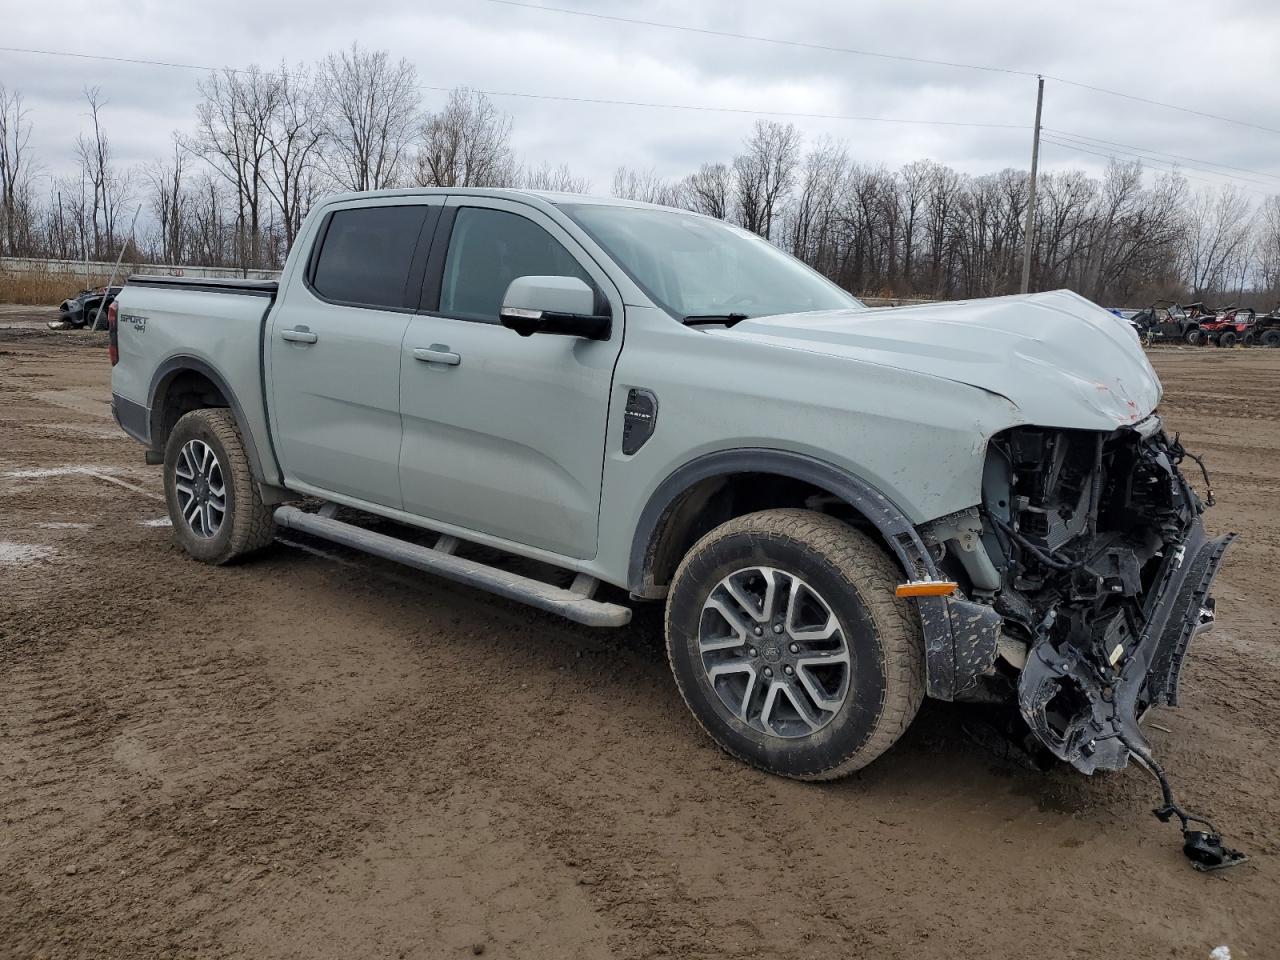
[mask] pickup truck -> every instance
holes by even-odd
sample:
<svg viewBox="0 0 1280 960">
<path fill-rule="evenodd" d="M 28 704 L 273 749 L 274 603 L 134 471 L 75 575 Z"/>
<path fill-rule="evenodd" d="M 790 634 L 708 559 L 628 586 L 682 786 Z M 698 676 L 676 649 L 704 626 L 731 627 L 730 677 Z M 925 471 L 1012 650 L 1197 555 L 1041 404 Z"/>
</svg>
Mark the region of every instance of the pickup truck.
<svg viewBox="0 0 1280 960">
<path fill-rule="evenodd" d="M 925 698 L 1011 704 L 1046 751 L 1087 773 L 1151 759 L 1139 720 L 1151 707 L 1177 704 L 1179 673 L 1192 638 L 1214 621 L 1211 585 L 1231 536 L 1207 537 L 1201 500 L 1178 468 L 1189 455 L 1156 414 L 1162 387 L 1133 334 L 1105 310 L 1068 291 L 873 310 L 763 239 L 707 216 L 624 200 L 494 189 L 408 189 L 331 197 L 308 215 L 278 282 L 131 277 L 110 311 L 113 407 L 118 423 L 160 464 L 175 538 L 197 561 L 225 564 L 268 544 L 279 526 L 307 532 L 599 627 L 627 624 L 634 603 L 665 601 L 665 637 L 676 684 L 699 723 L 730 754 L 778 775 L 813 780 L 836 778 L 867 765 L 900 738 Z M 541 580 L 511 570 L 552 570 Z"/>
</svg>

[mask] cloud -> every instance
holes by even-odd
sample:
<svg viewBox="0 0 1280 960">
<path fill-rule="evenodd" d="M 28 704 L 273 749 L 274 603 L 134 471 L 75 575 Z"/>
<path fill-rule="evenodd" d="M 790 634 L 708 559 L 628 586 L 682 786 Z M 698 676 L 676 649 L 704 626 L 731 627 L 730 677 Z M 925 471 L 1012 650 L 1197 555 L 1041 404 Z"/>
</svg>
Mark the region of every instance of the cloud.
<svg viewBox="0 0 1280 960">
<path fill-rule="evenodd" d="M 124 6 L 48 0 L 7 21 L 3 44 L 222 66 L 309 61 L 355 41 L 412 61 L 424 85 L 756 110 L 952 120 L 1031 125 L 1035 79 L 725 38 L 517 8 L 481 0 L 452 6 L 405 2 L 226 2 L 217 6 L 145 2 Z M 1261 42 L 1280 34 L 1280 8 L 1263 0 L 1237 0 L 1210 6 L 1174 0 L 1156 6 L 1086 0 L 1072 4 L 1020 4 L 979 0 L 945 3 L 874 0 L 849 5 L 799 0 L 773 5 L 709 0 L 696 4 L 657 0 L 585 4 L 556 0 L 590 12 L 1045 73 L 1280 128 L 1280 67 Z M 193 127 L 199 71 L 0 52 L 0 84 L 25 92 L 35 130 L 32 146 L 52 176 L 71 172 L 75 137 L 86 121 L 82 87 L 97 85 L 108 101 L 103 117 L 120 164 L 139 165 L 166 154 L 171 132 Z M 493 97 L 513 117 L 516 144 L 529 163 L 566 163 L 602 192 L 621 163 L 679 177 L 704 161 L 729 160 L 756 117 L 743 114 Z M 1277 174 L 1278 136 L 1048 81 L 1045 108 L 1046 127 Z M 823 136 L 846 139 L 859 162 L 894 166 L 927 156 L 973 173 L 1028 164 L 1030 131 L 806 119 L 796 121 L 810 143 Z M 1096 174 L 1107 161 L 1069 147 L 1045 146 L 1046 167 L 1082 166 Z M 424 89 L 423 107 L 439 106 L 445 94 Z"/>
</svg>

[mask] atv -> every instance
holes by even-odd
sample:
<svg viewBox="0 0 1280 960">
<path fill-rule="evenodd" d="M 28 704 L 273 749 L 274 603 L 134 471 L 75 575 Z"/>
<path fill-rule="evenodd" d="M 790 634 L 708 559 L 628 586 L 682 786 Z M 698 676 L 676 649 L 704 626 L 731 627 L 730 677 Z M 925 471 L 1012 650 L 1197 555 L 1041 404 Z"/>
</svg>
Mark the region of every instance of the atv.
<svg viewBox="0 0 1280 960">
<path fill-rule="evenodd" d="M 1280 347 L 1280 305 L 1277 305 L 1269 314 L 1257 316 L 1243 341 L 1248 345 L 1258 345 L 1266 347 Z"/>
<path fill-rule="evenodd" d="M 1207 342 L 1215 346 L 1230 347 L 1240 343 L 1251 346 L 1253 342 L 1252 335 L 1257 312 L 1253 308 L 1239 307 L 1233 305 L 1225 308 L 1212 319 L 1201 322 L 1201 330 Z"/>
<path fill-rule="evenodd" d="M 1205 318 L 1214 316 L 1216 312 L 1199 302 L 1184 306 L 1170 300 L 1157 300 L 1134 316 L 1130 322 L 1141 330 L 1144 343 L 1183 342 L 1196 346 L 1202 345 L 1207 341 L 1201 328 L 1201 324 Z"/>
</svg>

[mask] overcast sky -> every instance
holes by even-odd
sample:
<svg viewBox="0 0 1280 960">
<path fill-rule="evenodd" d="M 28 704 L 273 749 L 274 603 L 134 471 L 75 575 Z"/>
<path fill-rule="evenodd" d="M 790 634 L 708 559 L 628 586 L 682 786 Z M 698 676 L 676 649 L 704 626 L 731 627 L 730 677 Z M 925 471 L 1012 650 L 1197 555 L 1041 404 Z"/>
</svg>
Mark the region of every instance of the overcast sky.
<svg viewBox="0 0 1280 960">
<path fill-rule="evenodd" d="M 250 2 L 0 0 L 0 45 L 215 65 L 307 63 L 354 41 L 410 60 L 422 85 L 755 110 L 1027 125 L 1033 120 L 1035 80 L 1030 77 L 905 62 L 696 34 L 469 0 Z M 871 0 L 842 3 L 801 1 L 545 0 L 553 6 L 783 39 L 1039 72 L 1280 129 L 1280 4 L 1273 0 L 1081 2 Z M 81 88 L 98 84 L 109 103 L 103 117 L 117 157 L 126 166 L 162 156 L 172 131 L 192 128 L 199 71 L 0 52 L 0 83 L 25 95 L 35 129 L 32 143 L 48 174 L 69 173 L 75 133 L 86 123 Z M 493 96 L 513 116 L 516 145 L 527 163 L 566 162 L 605 193 L 619 163 L 680 177 L 705 161 L 729 159 L 755 118 L 751 114 L 587 104 Z M 1280 134 L 1216 121 L 1048 81 L 1043 124 L 1052 129 L 1261 172 L 1221 171 L 1256 182 L 1238 184 L 1257 192 L 1280 186 Z M 1030 130 L 794 118 L 810 143 L 825 134 L 847 141 L 856 160 L 893 166 L 928 156 L 974 174 L 1029 163 Z M 1105 159 L 1046 144 L 1042 154 L 1045 167 L 1081 166 L 1097 173 Z M 445 93 L 425 89 L 423 108 L 438 107 Z M 1189 167 L 1187 175 L 1220 183 L 1231 182 Z"/>
</svg>

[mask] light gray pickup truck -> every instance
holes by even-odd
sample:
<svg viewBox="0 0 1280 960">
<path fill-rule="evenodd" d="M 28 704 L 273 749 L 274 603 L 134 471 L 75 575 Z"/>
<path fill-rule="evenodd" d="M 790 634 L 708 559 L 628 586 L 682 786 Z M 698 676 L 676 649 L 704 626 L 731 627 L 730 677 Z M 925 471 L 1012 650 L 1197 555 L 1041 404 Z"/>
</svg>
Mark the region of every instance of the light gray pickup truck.
<svg viewBox="0 0 1280 960">
<path fill-rule="evenodd" d="M 1210 586 L 1231 536 L 1205 537 L 1201 501 L 1178 469 L 1188 455 L 1156 415 L 1161 386 L 1127 324 L 1069 291 L 874 311 L 757 236 L 690 212 L 615 200 L 512 190 L 389 190 L 325 200 L 307 218 L 278 283 L 132 277 L 112 308 L 113 409 L 120 424 L 160 464 L 176 538 L 195 559 L 222 564 L 270 543 L 276 527 L 294 528 L 602 627 L 628 623 L 631 602 L 666 600 L 666 640 L 677 685 L 697 719 L 728 752 L 776 774 L 805 779 L 835 778 L 866 765 L 899 739 L 925 697 L 1015 704 L 1042 747 L 1086 773 L 1151 758 L 1139 720 L 1151 706 L 1177 704 L 1179 672 L 1192 637 L 1214 620 Z M 562 570 L 543 582 L 467 556 L 470 543 Z M 438 541 L 374 532 L 359 522 L 366 513 L 439 534 Z"/>
</svg>

